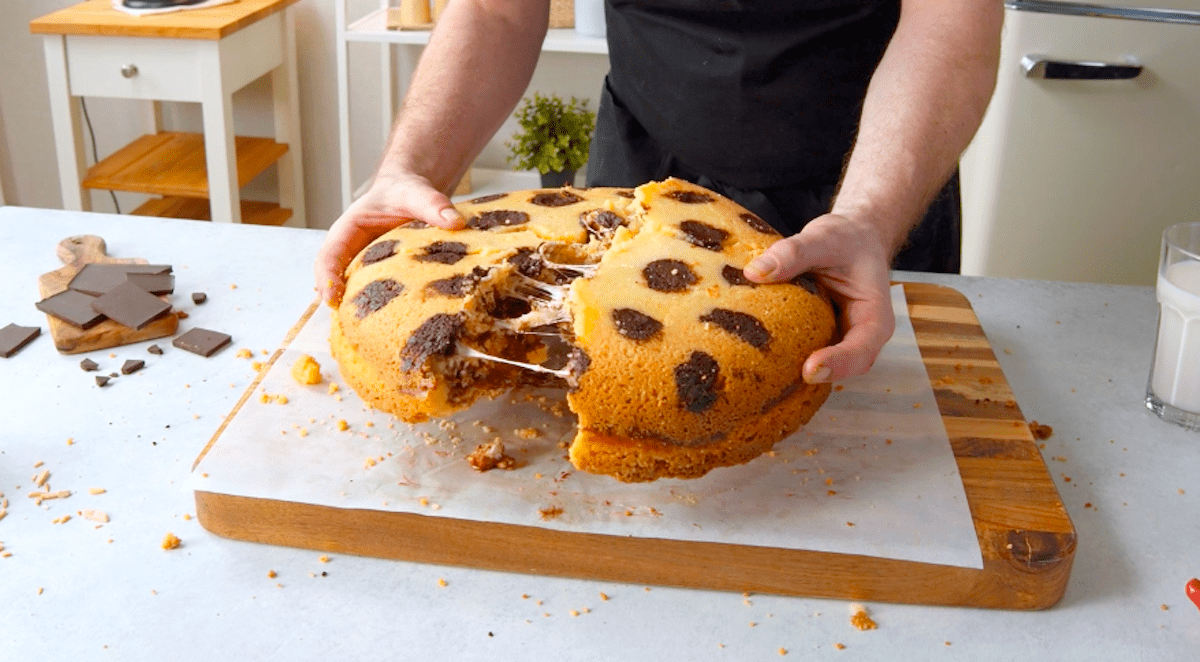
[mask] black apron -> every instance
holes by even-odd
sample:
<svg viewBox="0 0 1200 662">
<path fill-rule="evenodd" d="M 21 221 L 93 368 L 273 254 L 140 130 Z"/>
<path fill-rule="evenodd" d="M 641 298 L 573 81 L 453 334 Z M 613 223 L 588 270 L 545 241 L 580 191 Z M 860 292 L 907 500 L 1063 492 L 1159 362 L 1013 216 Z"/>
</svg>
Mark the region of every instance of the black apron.
<svg viewBox="0 0 1200 662">
<path fill-rule="evenodd" d="M 868 83 L 896 27 L 899 16 L 899 0 L 605 0 L 610 67 L 602 92 L 588 166 L 588 186 L 632 186 L 674 175 L 724 194 L 767 220 L 785 236 L 798 232 L 809 220 L 828 211 L 856 131 Z M 959 272 L 961 218 L 957 173 L 941 192 L 892 265 L 898 269 L 955 273 Z"/>
</svg>

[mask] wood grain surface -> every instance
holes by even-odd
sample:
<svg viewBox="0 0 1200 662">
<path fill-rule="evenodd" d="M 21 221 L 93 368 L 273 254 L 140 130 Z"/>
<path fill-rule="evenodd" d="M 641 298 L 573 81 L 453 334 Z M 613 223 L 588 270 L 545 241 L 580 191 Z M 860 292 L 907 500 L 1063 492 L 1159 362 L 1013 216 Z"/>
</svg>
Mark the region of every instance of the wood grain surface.
<svg viewBox="0 0 1200 662">
<path fill-rule="evenodd" d="M 210 8 L 192 9 L 170 13 L 137 17 L 114 9 L 111 0 L 87 0 L 81 3 L 59 10 L 33 20 L 30 24 L 30 32 L 36 34 L 92 35 L 195 39 L 218 40 L 293 4 L 299 0 L 243 0 Z"/>
<path fill-rule="evenodd" d="M 203 526 L 215 534 L 236 539 L 401 560 L 475 567 L 487 569 L 646 584 L 890 602 L 1012 609 L 1044 609 L 1058 602 L 1067 586 L 1076 547 L 1075 530 L 1023 416 L 968 300 L 955 290 L 937 285 L 906 283 L 905 289 L 916 336 L 962 478 L 985 566 L 975 569 L 854 555 L 725 544 L 574 533 L 516 525 L 468 521 L 416 514 L 344 509 L 196 491 L 197 514 Z M 219 443 L 224 423 L 207 446 Z M 242 397 L 244 402 L 257 386 L 257 380 Z"/>
<path fill-rule="evenodd" d="M 169 313 L 139 329 L 133 329 L 108 319 L 87 330 L 81 329 L 50 315 L 47 318 L 51 336 L 58 351 L 65 354 L 74 354 L 113 347 L 173 335 L 178 327 L 178 317 L 173 313 Z M 77 235 L 62 240 L 56 248 L 58 256 L 66 266 L 39 276 L 38 281 L 39 295 L 44 299 L 67 289 L 71 280 L 85 264 L 146 264 L 147 260 L 140 258 L 113 258 L 107 255 L 104 239 L 94 235 Z"/>
</svg>

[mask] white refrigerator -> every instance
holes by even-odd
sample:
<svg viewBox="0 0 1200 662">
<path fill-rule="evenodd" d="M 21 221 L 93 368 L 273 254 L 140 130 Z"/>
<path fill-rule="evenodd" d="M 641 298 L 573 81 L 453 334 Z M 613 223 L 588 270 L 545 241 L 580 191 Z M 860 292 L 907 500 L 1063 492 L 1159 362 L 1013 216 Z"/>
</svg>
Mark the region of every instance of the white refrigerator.
<svg viewBox="0 0 1200 662">
<path fill-rule="evenodd" d="M 1162 229 L 1181 221 L 1200 221 L 1200 0 L 1099 0 L 1094 4 L 1021 0 L 1007 0 L 998 85 L 980 130 L 961 161 L 963 208 L 963 274 L 1118 284 L 1154 285 Z"/>
</svg>

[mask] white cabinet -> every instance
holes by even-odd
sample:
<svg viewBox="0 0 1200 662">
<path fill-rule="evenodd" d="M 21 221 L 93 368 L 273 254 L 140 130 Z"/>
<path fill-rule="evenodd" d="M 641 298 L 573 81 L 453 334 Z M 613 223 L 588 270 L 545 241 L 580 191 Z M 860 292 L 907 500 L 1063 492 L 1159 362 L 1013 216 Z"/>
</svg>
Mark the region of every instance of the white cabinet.
<svg viewBox="0 0 1200 662">
<path fill-rule="evenodd" d="M 377 9 L 355 19 L 348 16 L 347 0 L 337 0 L 337 36 L 338 132 L 340 155 L 340 186 L 343 209 L 362 192 L 367 182 L 355 181 L 352 170 L 353 158 L 351 140 L 350 45 L 354 43 L 374 43 L 380 46 L 381 93 L 379 98 L 380 124 L 383 130 L 379 140 L 385 142 L 397 109 L 398 92 L 406 88 L 410 74 L 429 38 L 429 30 L 388 30 L 387 25 L 388 0 L 381 0 Z M 542 63 L 556 54 L 570 54 L 607 59 L 607 43 L 605 39 L 579 34 L 574 29 L 549 29 L 543 45 Z M 474 168 L 472 172 L 473 196 L 521 188 L 538 187 L 537 173 Z"/>
</svg>

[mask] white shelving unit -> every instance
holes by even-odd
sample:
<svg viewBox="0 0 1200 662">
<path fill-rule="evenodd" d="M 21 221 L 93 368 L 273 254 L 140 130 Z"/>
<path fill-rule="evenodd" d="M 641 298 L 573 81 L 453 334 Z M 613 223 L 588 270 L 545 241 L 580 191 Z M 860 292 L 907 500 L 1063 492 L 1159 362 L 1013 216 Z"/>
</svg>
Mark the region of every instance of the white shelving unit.
<svg viewBox="0 0 1200 662">
<path fill-rule="evenodd" d="M 347 0 L 337 0 L 336 16 L 339 120 L 339 137 L 341 172 L 340 182 L 343 209 L 362 192 L 366 182 L 356 185 L 353 179 L 350 128 L 349 49 L 350 43 L 375 43 L 380 45 L 380 72 L 382 81 L 380 103 L 382 141 L 386 142 L 396 111 L 397 87 L 406 88 L 422 47 L 428 43 L 430 30 L 391 30 L 387 28 L 388 0 L 381 0 L 378 8 L 352 21 L 347 14 Z M 520 188 L 532 188 L 538 185 L 537 174 L 481 168 L 472 168 L 473 197 Z M 608 57 L 606 39 L 582 35 L 571 29 L 550 29 L 542 46 L 543 52 L 586 54 Z M 394 75 L 393 50 L 398 57 L 401 81 Z"/>
</svg>

